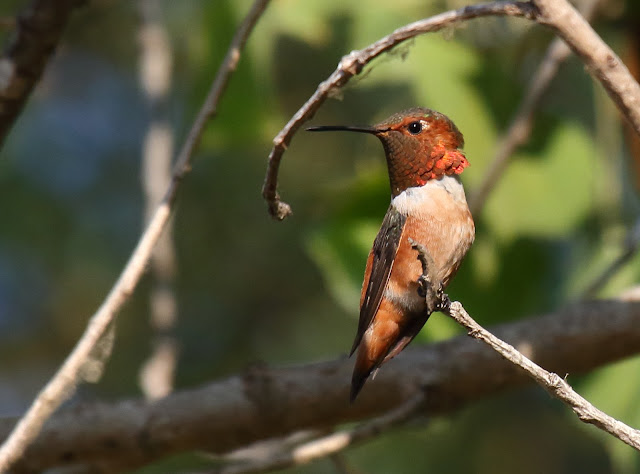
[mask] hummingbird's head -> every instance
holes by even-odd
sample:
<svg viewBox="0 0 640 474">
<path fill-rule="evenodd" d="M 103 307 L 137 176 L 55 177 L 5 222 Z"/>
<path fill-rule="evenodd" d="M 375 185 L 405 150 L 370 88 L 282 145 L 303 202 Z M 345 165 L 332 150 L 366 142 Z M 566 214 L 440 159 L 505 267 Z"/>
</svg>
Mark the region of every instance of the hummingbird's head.
<svg viewBox="0 0 640 474">
<path fill-rule="evenodd" d="M 463 137 L 453 122 L 445 115 L 427 108 L 413 108 L 395 114 L 373 127 L 329 126 L 313 127 L 307 130 L 314 131 L 342 130 L 374 134 L 381 140 L 386 154 L 392 195 L 396 196 L 408 188 L 421 186 L 433 179 L 439 179 L 446 175 L 460 174 L 469 164 L 461 149 L 464 143 Z"/>
</svg>

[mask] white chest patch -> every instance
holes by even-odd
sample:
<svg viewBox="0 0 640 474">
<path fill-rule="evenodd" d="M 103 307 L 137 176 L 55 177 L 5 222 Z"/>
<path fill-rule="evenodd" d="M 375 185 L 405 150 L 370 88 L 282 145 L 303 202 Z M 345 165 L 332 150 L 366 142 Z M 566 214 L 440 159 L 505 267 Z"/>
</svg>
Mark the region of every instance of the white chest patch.
<svg viewBox="0 0 640 474">
<path fill-rule="evenodd" d="M 428 208 L 427 204 L 433 203 L 435 196 L 443 191 L 449 194 L 453 200 L 466 206 L 466 198 L 462 184 L 457 176 L 445 176 L 438 180 L 431 180 L 421 187 L 416 187 L 408 188 L 393 199 L 392 202 L 397 211 L 405 215 L 410 215 Z"/>
</svg>

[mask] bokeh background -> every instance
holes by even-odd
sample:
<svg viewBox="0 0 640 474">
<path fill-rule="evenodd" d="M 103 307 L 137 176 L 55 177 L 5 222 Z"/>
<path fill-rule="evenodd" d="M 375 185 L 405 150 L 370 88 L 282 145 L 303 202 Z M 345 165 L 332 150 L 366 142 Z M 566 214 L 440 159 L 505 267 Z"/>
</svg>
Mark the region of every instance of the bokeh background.
<svg viewBox="0 0 640 474">
<path fill-rule="evenodd" d="M 240 371 L 253 364 L 297 364 L 345 355 L 356 329 L 359 292 L 366 256 L 389 201 L 386 169 L 380 144 L 371 137 L 346 134 L 297 134 L 283 160 L 279 191 L 296 214 L 281 224 L 270 220 L 260 194 L 271 139 L 334 68 L 342 55 L 365 46 L 406 23 L 466 4 L 463 0 L 409 0 L 354 2 L 331 0 L 274 0 L 257 26 L 213 122 L 208 125 L 192 171 L 181 189 L 173 225 L 178 271 L 174 284 L 179 315 L 173 335 L 180 345 L 175 388 L 191 387 Z M 45 75 L 0 153 L 0 384 L 0 417 L 21 413 L 64 358 L 117 277 L 143 227 L 144 196 L 141 187 L 141 148 L 151 115 L 138 79 L 140 21 L 136 1 L 95 0 L 76 12 Z M 518 153 L 476 221 L 478 238 L 449 291 L 484 326 L 550 311 L 579 298 L 590 282 L 620 253 L 625 236 L 639 214 L 637 147 L 602 88 L 592 82 L 579 61 L 572 57 L 564 64 L 539 109 L 530 141 Z M 489 18 L 419 38 L 379 59 L 318 112 L 314 124 L 368 124 L 413 105 L 429 106 L 450 116 L 464 134 L 470 166 L 462 176 L 468 195 L 478 186 L 495 151 L 496 141 L 507 127 L 552 37 L 549 31 L 519 19 Z M 345 453 L 355 472 L 640 473 L 640 458 L 631 448 L 578 421 L 572 413 L 535 386 L 476 403 L 445 419 L 420 420 Z M 252 2 L 244 0 L 159 2 L 174 56 L 172 83 L 166 109 L 177 145 L 181 143 L 223 57 L 235 28 Z M 137 374 L 153 347 L 149 322 L 151 278 L 146 277 L 120 316 L 113 355 L 99 384 L 81 386 L 73 401 L 141 396 Z M 607 413 L 640 427 L 640 359 L 633 358 L 570 380 L 578 391 Z M 634 0 L 605 0 L 595 23 L 597 30 L 633 70 L 640 61 L 640 9 Z M 435 315 L 414 344 L 448 338 L 462 331 L 444 316 Z M 611 297 L 638 280 L 640 260 L 634 257 L 598 295 Z M 200 464 L 197 455 L 184 455 L 139 472 L 176 472 Z M 336 472 L 330 460 L 284 472 L 311 473 Z M 3 0 L 0 16 L 13 16 L 27 1 Z M 7 29 L 0 34 L 3 45 L 10 33 Z"/>
</svg>

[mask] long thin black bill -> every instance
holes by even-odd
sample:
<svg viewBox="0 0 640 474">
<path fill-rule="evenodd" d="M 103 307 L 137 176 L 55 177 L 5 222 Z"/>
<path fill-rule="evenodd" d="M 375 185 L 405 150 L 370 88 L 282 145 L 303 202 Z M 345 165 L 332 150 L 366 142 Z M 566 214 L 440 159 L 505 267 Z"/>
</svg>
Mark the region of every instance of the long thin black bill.
<svg viewBox="0 0 640 474">
<path fill-rule="evenodd" d="M 365 133 L 376 134 L 381 132 L 381 130 L 371 127 L 349 126 L 332 125 L 328 126 L 318 126 L 310 127 L 305 130 L 310 131 L 345 131 Z"/>
</svg>

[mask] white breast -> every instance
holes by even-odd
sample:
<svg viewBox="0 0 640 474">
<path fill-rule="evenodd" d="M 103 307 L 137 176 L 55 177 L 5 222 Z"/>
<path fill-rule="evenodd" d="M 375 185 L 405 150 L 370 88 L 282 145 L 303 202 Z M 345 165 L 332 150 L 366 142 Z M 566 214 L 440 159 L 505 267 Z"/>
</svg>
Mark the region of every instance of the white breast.
<svg viewBox="0 0 640 474">
<path fill-rule="evenodd" d="M 445 176 L 437 180 L 430 180 L 424 186 L 408 188 L 397 196 L 393 198 L 392 202 L 397 211 L 405 215 L 413 215 L 422 211 L 426 208 L 429 208 L 424 205 L 428 203 L 433 204 L 434 194 L 440 194 L 442 190 L 446 191 L 455 202 L 467 206 L 465 193 L 461 182 L 457 175 Z"/>
</svg>

